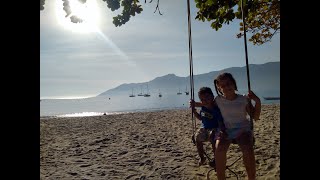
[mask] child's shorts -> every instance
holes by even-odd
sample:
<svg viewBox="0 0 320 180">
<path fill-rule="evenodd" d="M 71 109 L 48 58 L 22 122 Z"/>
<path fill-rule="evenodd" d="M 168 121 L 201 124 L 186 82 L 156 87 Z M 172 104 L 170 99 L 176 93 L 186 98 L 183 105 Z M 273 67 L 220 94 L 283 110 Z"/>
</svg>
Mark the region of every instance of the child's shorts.
<svg viewBox="0 0 320 180">
<path fill-rule="evenodd" d="M 245 128 L 238 128 L 226 129 L 226 136 L 222 137 L 220 136 L 216 138 L 223 142 L 226 141 L 231 141 L 238 144 L 252 144 L 253 142 L 253 133 L 249 126 Z"/>
<path fill-rule="evenodd" d="M 246 127 L 244 128 L 238 128 L 226 129 L 226 131 L 228 135 L 228 139 L 236 139 L 240 137 L 243 133 L 247 132 L 251 132 L 251 131 L 250 127 Z"/>
<path fill-rule="evenodd" d="M 208 142 L 214 143 L 215 139 L 215 130 L 213 129 L 209 129 L 201 128 L 197 131 L 196 136 L 196 141 L 199 142 L 205 142 L 210 141 Z"/>
</svg>

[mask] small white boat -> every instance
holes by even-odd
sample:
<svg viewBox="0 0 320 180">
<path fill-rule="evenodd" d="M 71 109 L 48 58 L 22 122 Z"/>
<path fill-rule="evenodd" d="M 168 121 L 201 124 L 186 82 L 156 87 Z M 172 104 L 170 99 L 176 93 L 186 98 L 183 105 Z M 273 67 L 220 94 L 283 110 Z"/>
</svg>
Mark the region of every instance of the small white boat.
<svg viewBox="0 0 320 180">
<path fill-rule="evenodd" d="M 149 88 L 148 87 L 148 83 L 147 86 L 147 93 L 146 93 L 142 96 L 146 97 L 150 97 Z"/>
<path fill-rule="evenodd" d="M 188 95 L 189 95 L 189 91 L 188 90 L 186 85 L 186 87 L 185 94 Z"/>
<path fill-rule="evenodd" d="M 132 89 L 132 93 L 128 96 L 131 97 L 135 97 L 134 93 L 133 92 L 133 87 Z"/>
</svg>

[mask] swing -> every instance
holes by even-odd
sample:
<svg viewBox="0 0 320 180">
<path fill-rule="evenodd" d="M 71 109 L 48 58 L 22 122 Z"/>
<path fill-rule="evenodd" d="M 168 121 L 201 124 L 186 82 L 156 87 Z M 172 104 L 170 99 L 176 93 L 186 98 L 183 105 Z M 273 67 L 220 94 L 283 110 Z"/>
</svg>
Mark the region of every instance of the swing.
<svg viewBox="0 0 320 180">
<path fill-rule="evenodd" d="M 194 100 L 194 89 L 193 68 L 192 47 L 191 27 L 190 10 L 190 0 L 187 0 L 187 4 L 188 22 L 188 29 L 189 49 L 189 63 L 190 83 L 190 92 L 191 100 Z M 249 68 L 248 59 L 247 46 L 246 35 L 246 31 L 245 20 L 243 10 L 243 0 L 241 0 L 241 5 L 242 19 L 244 31 L 244 41 L 245 49 L 246 67 L 248 87 L 248 91 L 250 92 L 251 91 L 250 82 Z M 213 168 L 207 172 L 206 178 L 207 176 L 207 180 L 209 180 L 209 175 L 212 170 L 216 170 L 215 167 L 215 163 L 214 159 L 215 158 L 211 159 L 204 150 L 204 155 L 208 158 L 209 162 L 209 166 Z M 195 136 L 196 122 L 194 119 L 193 108 L 192 110 L 191 116 L 192 122 L 192 130 L 193 134 L 191 138 L 194 145 L 196 144 Z M 231 164 L 226 166 L 226 170 L 227 169 L 236 176 L 237 180 L 239 178 L 238 177 L 236 173 L 230 169 L 230 167 L 243 157 L 242 156 L 242 155 Z M 253 132 L 253 126 L 254 128 L 252 117 L 250 114 L 250 124 L 252 132 Z M 253 143 L 255 146 L 255 141 L 254 134 L 253 135 Z M 251 102 L 249 99 L 249 103 L 251 104 Z M 231 143 L 235 143 L 234 141 Z M 248 113 L 251 114 L 251 112 Z"/>
</svg>

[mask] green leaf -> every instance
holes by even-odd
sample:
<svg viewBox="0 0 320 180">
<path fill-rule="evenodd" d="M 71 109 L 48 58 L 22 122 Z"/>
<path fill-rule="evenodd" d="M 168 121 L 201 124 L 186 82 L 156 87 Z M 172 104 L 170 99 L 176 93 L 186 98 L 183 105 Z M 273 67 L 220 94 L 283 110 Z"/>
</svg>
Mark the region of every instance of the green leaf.
<svg viewBox="0 0 320 180">
<path fill-rule="evenodd" d="M 205 4 L 208 6 L 214 5 L 213 4 L 213 0 L 207 0 Z"/>
</svg>

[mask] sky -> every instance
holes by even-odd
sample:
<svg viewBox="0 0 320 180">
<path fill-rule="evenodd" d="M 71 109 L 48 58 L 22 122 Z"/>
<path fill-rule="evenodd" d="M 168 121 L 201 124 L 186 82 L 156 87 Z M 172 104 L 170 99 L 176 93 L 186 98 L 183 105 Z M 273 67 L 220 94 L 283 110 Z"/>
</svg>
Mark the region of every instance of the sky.
<svg viewBox="0 0 320 180">
<path fill-rule="evenodd" d="M 40 99 L 55 98 L 79 98 L 92 97 L 125 83 L 138 83 L 151 81 L 155 78 L 169 74 L 174 74 L 181 77 L 189 76 L 188 20 L 187 13 L 187 1 L 181 0 L 161 0 L 159 5 L 162 15 L 155 11 L 157 0 L 150 3 L 141 1 L 143 11 L 130 19 L 125 25 L 115 27 L 111 18 L 121 13 L 122 9 L 112 12 L 103 0 L 87 0 L 87 8 L 88 14 L 83 15 L 86 23 L 71 23 L 63 11 L 62 0 L 51 1 L 47 0 L 43 9 L 40 13 Z M 210 27 L 210 23 L 195 20 L 197 9 L 193 0 L 190 0 L 191 14 L 193 73 L 196 75 L 220 70 L 231 67 L 242 67 L 246 65 L 244 39 L 235 37 L 239 31 L 239 21 L 235 21 L 217 31 Z M 280 62 L 280 33 L 273 37 L 271 41 L 259 46 L 247 41 L 248 58 L 249 64 L 262 64 L 268 62 Z M 251 37 L 247 33 L 247 40 Z M 78 6 L 74 5 L 74 10 Z"/>
</svg>

